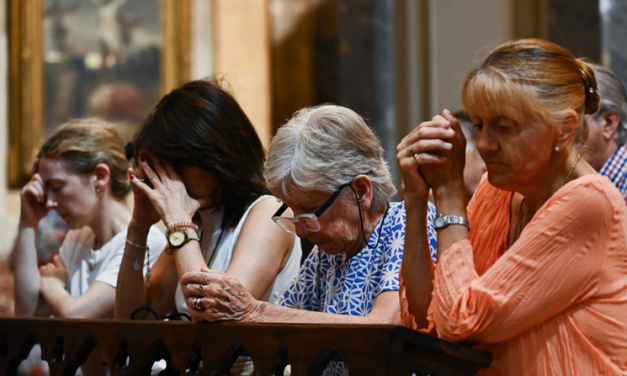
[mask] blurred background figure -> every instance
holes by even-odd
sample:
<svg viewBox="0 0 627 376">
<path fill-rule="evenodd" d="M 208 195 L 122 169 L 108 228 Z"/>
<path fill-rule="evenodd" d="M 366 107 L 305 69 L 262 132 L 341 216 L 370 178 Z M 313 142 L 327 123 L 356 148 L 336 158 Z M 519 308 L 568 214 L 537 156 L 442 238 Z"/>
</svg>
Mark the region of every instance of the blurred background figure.
<svg viewBox="0 0 627 376">
<path fill-rule="evenodd" d="M 624 85 L 614 72 L 607 68 L 594 64 L 594 68 L 601 99 L 600 109 L 594 114 L 585 116 L 589 127 L 589 134 L 584 156 L 591 166 L 602 175 L 607 176 L 610 180 L 627 200 L 627 148 L 625 144 L 627 140 L 627 93 Z"/>
</svg>

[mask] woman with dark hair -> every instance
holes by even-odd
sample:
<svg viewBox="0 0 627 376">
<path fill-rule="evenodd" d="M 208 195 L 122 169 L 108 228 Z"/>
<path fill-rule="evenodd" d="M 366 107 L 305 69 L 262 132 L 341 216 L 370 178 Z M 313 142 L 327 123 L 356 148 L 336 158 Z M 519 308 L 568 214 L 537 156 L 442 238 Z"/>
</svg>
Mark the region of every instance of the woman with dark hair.
<svg viewBox="0 0 627 376">
<path fill-rule="evenodd" d="M 121 265 L 116 302 L 116 318 L 128 318 L 135 309 L 141 306 L 149 306 L 162 316 L 175 309 L 179 312 L 187 312 L 187 306 L 180 289 L 179 280 L 184 273 L 205 267 L 221 271 L 239 280 L 256 299 L 272 302 L 277 302 L 298 272 L 301 255 L 300 244 L 292 234 L 284 232 L 269 219 L 280 206 L 276 199 L 268 194 L 263 175 L 264 151 L 261 143 L 250 121 L 233 97 L 221 88 L 216 81 L 200 80 L 186 83 L 163 98 L 144 122 L 134 141 L 134 150 L 138 170 L 129 169 L 135 200 L 135 208 L 128 232 L 129 244 L 126 248 L 127 255 Z M 145 284 L 142 276 L 133 270 L 134 260 L 142 260 L 147 230 L 160 219 L 166 225 L 169 245 L 153 267 L 151 285 Z M 146 318 L 146 311 L 139 315 Z"/>
</svg>

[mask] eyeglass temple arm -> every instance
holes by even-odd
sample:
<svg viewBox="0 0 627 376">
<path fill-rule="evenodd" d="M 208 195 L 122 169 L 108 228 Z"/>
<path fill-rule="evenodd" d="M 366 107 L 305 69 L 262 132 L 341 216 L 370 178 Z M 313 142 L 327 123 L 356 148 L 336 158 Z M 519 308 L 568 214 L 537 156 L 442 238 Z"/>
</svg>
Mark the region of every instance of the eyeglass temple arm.
<svg viewBox="0 0 627 376">
<path fill-rule="evenodd" d="M 285 212 L 288 207 L 286 204 L 283 204 L 273 216 L 273 217 L 277 217 L 280 216 Z"/>
<path fill-rule="evenodd" d="M 331 197 L 317 210 L 314 213 L 317 217 L 321 215 L 329 206 L 333 204 L 333 203 L 337 197 L 346 186 L 350 186 L 352 184 L 348 183 L 343 185 L 335 191 Z"/>
</svg>

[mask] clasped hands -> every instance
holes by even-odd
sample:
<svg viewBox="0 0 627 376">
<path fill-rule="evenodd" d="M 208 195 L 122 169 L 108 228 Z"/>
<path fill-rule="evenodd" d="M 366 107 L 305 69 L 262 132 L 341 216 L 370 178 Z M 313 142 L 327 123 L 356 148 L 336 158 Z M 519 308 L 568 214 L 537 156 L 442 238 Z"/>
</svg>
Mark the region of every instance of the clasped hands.
<svg viewBox="0 0 627 376">
<path fill-rule="evenodd" d="M 406 197 L 414 196 L 426 200 L 430 188 L 436 191 L 441 188 L 463 187 L 463 172 L 465 164 L 465 156 L 466 142 L 459 121 L 453 117 L 447 109 L 440 115 L 434 116 L 431 120 L 422 123 L 408 134 L 397 146 L 397 159 L 405 186 Z"/>
</svg>

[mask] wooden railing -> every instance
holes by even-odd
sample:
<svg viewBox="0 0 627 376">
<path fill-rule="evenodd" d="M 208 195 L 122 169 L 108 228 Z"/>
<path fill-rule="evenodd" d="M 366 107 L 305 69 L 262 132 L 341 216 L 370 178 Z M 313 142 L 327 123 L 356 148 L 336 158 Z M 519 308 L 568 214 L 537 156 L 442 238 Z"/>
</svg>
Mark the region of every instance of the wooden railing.
<svg viewBox="0 0 627 376">
<path fill-rule="evenodd" d="M 98 344 L 104 361 L 109 366 L 112 375 L 150 375 L 150 367 L 156 360 L 165 359 L 172 374 L 191 375 L 226 375 L 238 356 L 249 355 L 254 363 L 255 375 L 283 375 L 283 370 L 288 363 L 291 367 L 291 375 L 320 375 L 329 361 L 346 361 L 351 375 L 420 375 L 424 376 L 459 375 L 472 375 L 490 364 L 490 354 L 479 352 L 468 347 L 438 339 L 403 327 L 387 325 L 250 324 L 232 323 L 211 324 L 183 322 L 125 321 L 118 320 L 24 319 L 0 318 L 0 375 L 14 375 L 18 366 L 36 342 L 41 345 L 43 359 L 48 362 L 51 375 L 72 375 Z"/>
</svg>

